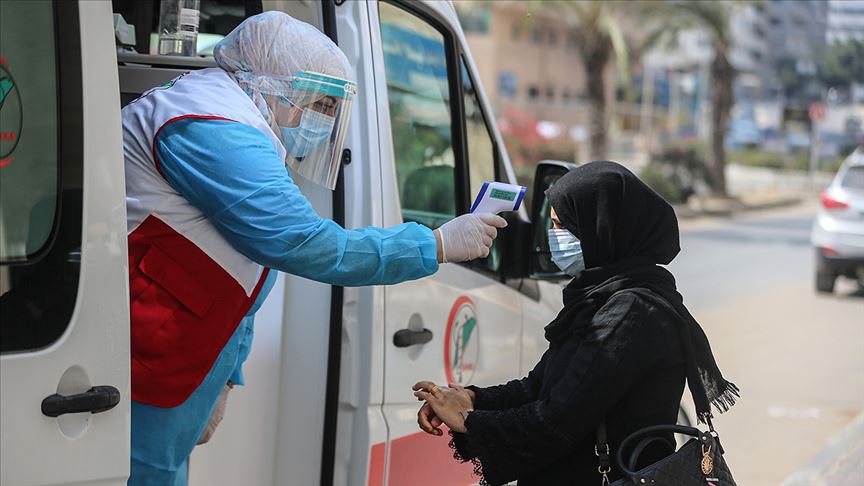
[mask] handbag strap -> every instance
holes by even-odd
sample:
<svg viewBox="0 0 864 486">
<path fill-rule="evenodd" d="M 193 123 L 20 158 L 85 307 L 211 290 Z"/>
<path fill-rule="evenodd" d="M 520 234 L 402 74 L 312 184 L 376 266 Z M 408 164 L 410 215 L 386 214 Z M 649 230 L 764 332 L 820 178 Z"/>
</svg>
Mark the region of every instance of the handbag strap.
<svg viewBox="0 0 864 486">
<path fill-rule="evenodd" d="M 703 434 L 696 428 L 678 425 L 658 425 L 644 428 L 635 432 L 624 439 L 615 454 L 616 463 L 626 477 L 633 474 L 633 468 L 638 456 L 647 444 L 643 441 L 639 443 L 631 456 L 629 467 L 625 466 L 622 453 L 635 441 L 662 432 L 672 432 L 700 438 Z M 596 434 L 595 453 L 598 457 L 598 472 L 602 477 L 601 485 L 606 486 L 610 484 L 607 473 L 611 472 L 610 449 L 608 443 L 608 436 L 605 418 L 597 425 Z"/>
<path fill-rule="evenodd" d="M 709 414 L 704 416 L 705 423 L 709 426 L 709 433 L 714 439 L 721 455 L 726 454 L 720 441 L 719 434 L 715 430 L 711 418 L 713 417 Z"/>
<path fill-rule="evenodd" d="M 637 462 L 643 451 L 650 445 L 656 442 L 661 442 L 671 447 L 673 451 L 676 449 L 674 440 L 671 440 L 667 437 L 659 436 L 644 437 L 633 449 L 631 453 L 627 468 L 631 470 L 636 470 Z"/>
<path fill-rule="evenodd" d="M 633 443 L 641 439 L 664 432 L 669 432 L 691 436 L 696 438 L 705 443 L 711 443 L 715 441 L 714 436 L 709 433 L 704 433 L 697 429 L 692 427 L 677 425 L 657 425 L 641 429 L 631 434 L 623 440 L 615 455 L 615 461 L 621 472 L 625 476 L 635 480 L 635 473 L 632 466 L 625 465 L 623 454 Z M 634 464 L 638 458 L 631 457 L 631 464 Z"/>
<path fill-rule="evenodd" d="M 609 486 L 611 483 L 608 477 L 608 473 L 611 471 L 610 450 L 608 443 L 607 431 L 605 419 L 604 419 L 597 425 L 596 433 L 595 454 L 598 458 L 598 472 L 601 476 L 601 486 Z"/>
</svg>

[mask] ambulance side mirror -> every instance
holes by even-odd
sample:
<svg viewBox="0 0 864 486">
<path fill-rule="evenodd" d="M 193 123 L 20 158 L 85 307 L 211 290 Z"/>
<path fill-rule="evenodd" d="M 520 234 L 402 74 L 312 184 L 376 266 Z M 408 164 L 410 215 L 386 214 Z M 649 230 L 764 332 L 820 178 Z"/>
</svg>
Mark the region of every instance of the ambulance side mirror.
<svg viewBox="0 0 864 486">
<path fill-rule="evenodd" d="M 548 229 L 552 228 L 550 213 L 550 205 L 545 193 L 557 180 L 574 168 L 576 164 L 560 161 L 541 161 L 536 168 L 531 203 L 531 215 L 530 234 L 526 235 L 530 245 L 526 259 L 528 264 L 527 277 L 536 280 L 564 280 L 570 278 L 559 269 L 551 259 L 551 255 L 548 243 Z"/>
<path fill-rule="evenodd" d="M 505 212 L 500 215 L 507 220 L 508 226 L 504 229 L 499 231 L 499 235 L 496 241 L 500 249 L 502 265 L 500 271 L 501 282 L 526 278 L 529 274 L 529 264 L 528 260 L 531 229 L 531 223 L 522 217 L 519 212 Z"/>
<path fill-rule="evenodd" d="M 496 243 L 500 246 L 502 266 L 500 270 L 501 281 L 507 281 L 528 278 L 535 280 L 549 280 L 553 281 L 570 279 L 551 260 L 551 254 L 549 250 L 547 231 L 552 227 L 549 203 L 544 192 L 561 177 L 577 166 L 571 162 L 545 160 L 538 163 L 535 173 L 534 181 L 527 198 L 531 203 L 529 212 L 530 220 L 523 219 L 518 212 L 502 213 L 508 223 L 508 227 L 500 232 Z"/>
</svg>

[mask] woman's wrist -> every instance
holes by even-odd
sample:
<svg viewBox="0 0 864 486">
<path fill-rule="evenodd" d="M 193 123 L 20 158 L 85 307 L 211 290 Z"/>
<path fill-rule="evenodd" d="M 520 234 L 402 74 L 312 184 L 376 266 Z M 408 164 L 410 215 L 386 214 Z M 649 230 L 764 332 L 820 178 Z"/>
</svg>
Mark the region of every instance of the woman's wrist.
<svg viewBox="0 0 864 486">
<path fill-rule="evenodd" d="M 459 411 L 459 415 L 461 419 L 461 423 L 457 427 L 452 429 L 456 432 L 464 434 L 468 432 L 467 427 L 467 421 L 469 416 L 474 410 L 473 408 L 464 409 Z"/>
<path fill-rule="evenodd" d="M 469 397 L 471 401 L 472 407 L 476 407 L 476 394 L 472 389 L 466 388 L 464 390 Z"/>
<path fill-rule="evenodd" d="M 442 238 L 438 229 L 433 230 L 433 234 L 436 240 L 436 248 L 437 246 L 436 254 L 438 263 L 444 263 L 443 247 L 443 243 Z"/>
<path fill-rule="evenodd" d="M 466 423 L 468 416 L 470 412 L 469 410 L 459 411 L 460 421 L 458 424 L 453 424 L 452 430 L 455 432 L 464 434 L 467 433 L 467 427 Z"/>
</svg>

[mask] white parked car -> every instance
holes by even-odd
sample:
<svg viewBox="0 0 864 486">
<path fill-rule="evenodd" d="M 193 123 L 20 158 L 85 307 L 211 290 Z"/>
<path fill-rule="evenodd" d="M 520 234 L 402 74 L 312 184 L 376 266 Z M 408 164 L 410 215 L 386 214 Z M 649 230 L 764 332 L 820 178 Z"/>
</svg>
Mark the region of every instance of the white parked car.
<svg viewBox="0 0 864 486">
<path fill-rule="evenodd" d="M 829 293 L 833 291 L 837 276 L 843 276 L 855 279 L 864 285 L 864 147 L 858 147 L 844 162 L 830 185 L 821 195 L 821 207 L 816 221 L 813 226 L 811 240 L 816 250 L 816 259 L 815 285 L 817 291 Z"/>
</svg>

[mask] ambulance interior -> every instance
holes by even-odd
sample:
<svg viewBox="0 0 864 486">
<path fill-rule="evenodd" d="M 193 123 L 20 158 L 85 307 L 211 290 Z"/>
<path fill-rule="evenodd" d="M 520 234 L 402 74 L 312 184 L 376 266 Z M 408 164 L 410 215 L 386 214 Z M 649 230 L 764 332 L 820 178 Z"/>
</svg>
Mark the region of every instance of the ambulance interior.
<svg viewBox="0 0 864 486">
<path fill-rule="evenodd" d="M 218 42 L 245 19 L 262 11 L 279 10 L 321 29 L 322 23 L 320 2 L 309 0 L 200 0 L 200 10 L 199 31 L 197 41 L 198 57 L 164 56 L 157 55 L 159 11 L 160 2 L 156 0 L 111 0 L 115 18 L 115 35 L 118 45 L 118 67 L 120 79 L 121 102 L 123 106 L 150 88 L 161 85 L 188 70 L 216 66 L 213 56 L 213 49 Z"/>
</svg>

